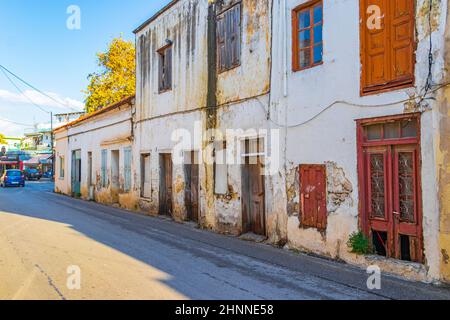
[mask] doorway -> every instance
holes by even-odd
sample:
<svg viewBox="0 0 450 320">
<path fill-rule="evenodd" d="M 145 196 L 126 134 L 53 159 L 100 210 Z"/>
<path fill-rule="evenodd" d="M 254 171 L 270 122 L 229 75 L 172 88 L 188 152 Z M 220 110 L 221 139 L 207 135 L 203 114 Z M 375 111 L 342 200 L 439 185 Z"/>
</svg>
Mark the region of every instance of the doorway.
<svg viewBox="0 0 450 320">
<path fill-rule="evenodd" d="M 194 151 L 186 153 L 186 156 L 184 169 L 185 173 L 185 202 L 187 213 L 187 220 L 192 221 L 199 222 L 199 168 L 198 153 Z"/>
<path fill-rule="evenodd" d="M 111 153 L 111 189 L 112 201 L 114 202 L 118 202 L 119 200 L 120 178 L 119 176 L 120 172 L 120 167 L 119 163 L 120 159 L 120 155 L 119 150 L 112 150 Z"/>
<path fill-rule="evenodd" d="M 160 154 L 160 193 L 159 202 L 160 200 L 159 211 L 160 215 L 172 216 L 173 210 L 173 202 L 172 195 L 173 185 L 172 187 L 173 182 L 172 175 L 173 175 L 172 164 L 172 158 L 171 154 Z"/>
<path fill-rule="evenodd" d="M 360 120 L 358 124 L 359 173 L 362 198 L 362 206 L 361 219 L 366 234 L 372 242 L 372 247 L 375 254 L 406 261 L 423 263 L 423 240 L 420 171 L 420 120 L 419 115 L 410 115 L 364 120 Z"/>
<path fill-rule="evenodd" d="M 81 195 L 81 150 L 75 150 L 73 151 L 72 152 L 72 164 L 71 177 L 72 193 L 74 197 L 80 197 Z"/>
<path fill-rule="evenodd" d="M 243 156 L 244 160 L 242 167 L 242 233 L 252 233 L 265 236 L 266 235 L 265 224 L 265 181 L 263 164 L 261 159 L 264 153 L 263 139 L 246 139 L 244 143 L 245 152 Z"/>
<path fill-rule="evenodd" d="M 92 159 L 92 152 L 88 152 L 88 170 L 87 181 L 89 196 L 89 200 L 93 200 L 94 198 L 94 193 L 93 195 L 94 189 L 92 185 L 93 166 Z"/>
</svg>

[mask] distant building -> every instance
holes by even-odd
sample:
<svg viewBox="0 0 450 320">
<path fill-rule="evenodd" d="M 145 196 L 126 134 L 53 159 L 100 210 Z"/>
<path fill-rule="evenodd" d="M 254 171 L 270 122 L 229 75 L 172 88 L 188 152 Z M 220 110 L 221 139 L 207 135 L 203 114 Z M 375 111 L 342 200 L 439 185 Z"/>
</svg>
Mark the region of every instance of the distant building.
<svg viewBox="0 0 450 320">
<path fill-rule="evenodd" d="M 54 117 L 54 127 L 56 128 L 67 124 L 75 120 L 76 120 L 82 116 L 85 115 L 85 112 L 70 112 L 72 113 L 67 113 L 55 114 Z"/>
<path fill-rule="evenodd" d="M 21 146 L 21 143 L 22 139 L 17 137 L 5 137 L 5 139 L 7 143 L 5 144 L 0 144 L 0 151 L 3 147 L 7 150 L 5 151 L 14 150 L 20 150 Z"/>
</svg>

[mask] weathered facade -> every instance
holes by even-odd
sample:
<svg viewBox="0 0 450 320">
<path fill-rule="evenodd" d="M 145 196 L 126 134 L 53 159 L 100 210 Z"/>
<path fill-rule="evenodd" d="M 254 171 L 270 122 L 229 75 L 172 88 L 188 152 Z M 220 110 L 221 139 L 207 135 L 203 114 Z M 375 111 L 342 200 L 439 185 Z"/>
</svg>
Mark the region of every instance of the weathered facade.
<svg viewBox="0 0 450 320">
<path fill-rule="evenodd" d="M 148 172 L 138 172 L 137 177 L 149 180 L 149 184 L 140 182 L 149 190 L 141 191 L 141 208 L 147 208 L 153 214 L 166 214 L 167 207 L 160 202 L 170 201 L 170 213 L 176 220 L 189 220 L 192 206 L 197 211 L 193 218 L 203 226 L 227 233 L 239 234 L 243 231 L 241 211 L 241 171 L 239 166 L 233 166 L 220 170 L 206 159 L 213 156 L 216 144 L 223 140 L 227 129 L 243 129 L 235 138 L 239 141 L 245 139 L 247 129 L 258 129 L 267 127 L 267 120 L 260 108 L 268 108 L 268 95 L 270 87 L 271 6 L 269 1 L 248 1 L 173 1 L 167 8 L 135 31 L 138 55 L 137 67 L 136 128 L 136 158 L 149 158 Z M 217 53 L 221 35 L 219 28 L 231 28 L 230 23 L 235 23 L 239 30 L 236 34 L 240 41 L 236 48 L 235 62 L 224 56 L 221 64 Z M 161 49 L 170 46 L 172 58 L 171 73 L 172 85 L 170 90 L 158 91 L 159 63 Z M 172 177 L 165 185 L 161 178 L 168 176 L 163 163 L 165 156 L 185 158 L 193 153 L 196 160 L 193 166 L 195 183 L 192 184 L 191 168 L 187 168 L 185 162 L 174 163 Z M 182 155 L 173 153 L 175 146 L 180 144 L 179 136 L 185 134 L 192 138 L 182 143 Z M 195 195 L 194 203 L 187 203 L 186 199 L 191 198 L 189 191 Z M 219 180 L 223 186 L 219 193 L 215 181 Z M 235 17 L 225 17 L 230 12 L 236 13 Z M 220 25 L 220 19 L 228 26 Z M 271 189 L 269 180 L 265 186 Z M 144 163 L 138 168 L 146 168 Z"/>
<path fill-rule="evenodd" d="M 440 266 L 445 260 L 439 238 L 441 214 L 436 163 L 438 149 L 439 133 L 436 128 L 440 118 L 439 105 L 434 100 L 421 98 L 426 92 L 427 98 L 436 96 L 435 89 L 445 81 L 444 35 L 447 9 L 447 1 L 433 1 L 431 14 L 429 1 L 386 1 L 309 2 L 315 5 L 323 5 L 323 55 L 321 63 L 303 70 L 295 70 L 292 57 L 295 44 L 291 17 L 309 1 L 284 0 L 275 2 L 273 25 L 273 69 L 271 96 L 273 118 L 283 131 L 284 162 L 286 167 L 287 227 L 288 246 L 364 265 L 377 264 L 384 270 L 401 274 L 410 278 L 430 281 L 444 279 Z M 313 228 L 302 223 L 302 207 L 310 201 L 304 197 L 313 194 L 301 192 L 301 179 L 298 167 L 305 164 L 325 165 L 326 226 Z M 379 88 L 366 92 L 364 84 L 378 76 L 385 77 L 388 70 L 377 64 L 376 59 L 383 59 L 384 51 L 383 32 L 391 32 L 387 38 L 404 41 L 398 48 L 408 48 L 403 51 L 393 51 L 392 60 L 386 65 L 395 67 L 397 71 L 403 67 L 412 73 L 407 83 L 391 84 L 384 78 Z M 391 259 L 369 256 L 364 258 L 350 253 L 347 244 L 350 234 L 362 229 L 378 253 Z M 380 30 L 369 31 L 370 5 L 381 5 Z M 378 129 L 383 130 L 384 137 L 371 134 Z M 405 128 L 414 125 L 413 134 L 408 135 Z M 411 217 L 403 216 L 410 209 Z M 371 77 L 367 76 L 368 71 L 374 73 Z M 397 132 L 397 125 L 403 133 Z"/>
<path fill-rule="evenodd" d="M 55 176 L 55 191 L 61 193 L 106 204 L 116 204 L 129 209 L 137 209 L 137 200 L 133 196 L 134 179 L 131 174 L 133 166 L 132 158 L 133 126 L 132 114 L 134 109 L 134 97 L 132 97 L 88 115 L 55 130 L 56 149 Z"/>
<path fill-rule="evenodd" d="M 376 264 L 384 271 L 423 281 L 450 281 L 449 257 L 448 140 L 447 84 L 448 44 L 447 1 L 427 0 L 361 1 L 279 0 L 174 0 L 135 31 L 137 52 L 137 90 L 135 107 L 129 102 L 57 130 L 57 172 L 59 156 L 77 158 L 81 149 L 81 196 L 106 203 L 115 203 L 153 215 L 167 215 L 178 221 L 196 221 L 201 227 L 235 235 L 255 234 L 271 243 L 365 266 Z M 363 256 L 349 252 L 348 239 L 359 230 L 365 235 L 375 254 Z M 128 167 L 131 187 L 123 191 L 121 149 L 131 147 L 131 163 Z M 108 178 L 102 179 L 101 150 L 107 150 L 106 164 L 116 163 L 111 157 L 119 157 L 119 183 L 112 186 L 116 170 L 108 167 Z M 73 179 L 68 174 L 56 183 L 57 191 L 75 195 Z M 92 152 L 96 180 L 92 185 L 84 180 L 88 152 Z M 76 176 L 70 160 L 63 165 L 66 172 Z"/>
</svg>

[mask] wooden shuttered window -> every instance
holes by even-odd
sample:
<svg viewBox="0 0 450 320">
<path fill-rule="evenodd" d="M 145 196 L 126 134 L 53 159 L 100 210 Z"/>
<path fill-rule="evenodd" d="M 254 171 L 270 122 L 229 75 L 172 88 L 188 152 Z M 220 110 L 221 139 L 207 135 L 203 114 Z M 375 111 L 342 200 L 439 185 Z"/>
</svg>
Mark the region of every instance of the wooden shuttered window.
<svg viewBox="0 0 450 320">
<path fill-rule="evenodd" d="M 415 0 L 360 0 L 361 12 L 361 26 L 362 90 L 361 94 L 368 94 L 391 89 L 396 89 L 413 85 L 414 80 L 415 46 Z"/>
<path fill-rule="evenodd" d="M 219 72 L 223 72 L 238 66 L 240 65 L 241 55 L 241 5 L 240 3 L 220 14 L 216 17 L 217 27 L 217 44 L 218 68 Z"/>
<path fill-rule="evenodd" d="M 101 153 L 101 184 L 103 188 L 106 188 L 108 185 L 108 181 L 107 162 L 107 150 L 102 150 Z"/>
<path fill-rule="evenodd" d="M 326 167 L 323 165 L 300 165 L 300 194 L 301 198 L 300 209 L 300 214 L 301 226 L 304 228 L 315 228 L 322 231 L 327 229 L 327 195 L 326 187 L 327 183 L 326 172 Z"/>
<path fill-rule="evenodd" d="M 172 89 L 172 46 L 170 45 L 158 50 L 159 58 L 159 93 L 164 92 Z"/>
</svg>

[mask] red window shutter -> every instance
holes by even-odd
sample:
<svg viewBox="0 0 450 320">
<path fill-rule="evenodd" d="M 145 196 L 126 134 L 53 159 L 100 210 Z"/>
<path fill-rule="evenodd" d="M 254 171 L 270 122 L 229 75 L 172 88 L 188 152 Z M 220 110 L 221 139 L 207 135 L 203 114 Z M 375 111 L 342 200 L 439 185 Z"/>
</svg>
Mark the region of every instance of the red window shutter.
<svg viewBox="0 0 450 320">
<path fill-rule="evenodd" d="M 326 230 L 327 224 L 327 199 L 326 186 L 327 182 L 326 173 L 326 167 L 323 165 L 302 165 L 300 168 L 300 184 L 301 206 L 301 210 L 300 214 L 302 227 L 316 228 L 319 230 Z"/>
<path fill-rule="evenodd" d="M 390 11 L 390 34 L 391 44 L 390 48 L 391 64 L 392 81 L 399 81 L 413 79 L 414 52 L 414 4 L 412 0 L 397 0 L 395 1 L 389 1 Z"/>
</svg>

